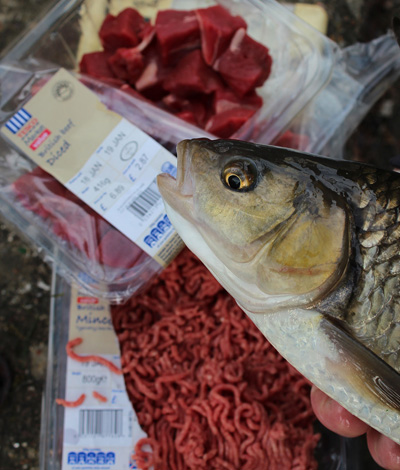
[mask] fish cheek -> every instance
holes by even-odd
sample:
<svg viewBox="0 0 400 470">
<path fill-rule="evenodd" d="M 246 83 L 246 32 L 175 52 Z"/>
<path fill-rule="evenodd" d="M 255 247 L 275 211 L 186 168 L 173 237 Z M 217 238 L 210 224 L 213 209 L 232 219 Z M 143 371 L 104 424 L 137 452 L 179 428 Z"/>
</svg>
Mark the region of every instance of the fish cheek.
<svg viewBox="0 0 400 470">
<path fill-rule="evenodd" d="M 243 192 L 236 192 L 226 188 L 209 176 L 208 178 L 197 178 L 196 183 L 196 193 L 194 199 L 194 205 L 197 218 L 200 223 L 200 230 L 207 242 L 219 257 L 225 256 L 236 262 L 245 262 L 251 260 L 265 244 L 264 238 L 281 223 L 290 217 L 294 212 L 292 192 L 290 197 L 286 194 L 286 200 L 278 199 L 270 204 L 265 202 L 274 199 L 274 192 L 269 193 L 260 185 L 255 191 Z"/>
<path fill-rule="evenodd" d="M 197 193 L 194 202 L 195 209 L 200 231 L 210 247 L 219 256 L 226 256 L 236 262 L 244 262 L 254 257 L 260 247 L 256 244 L 253 244 L 248 241 L 255 237 L 261 227 L 257 227 L 253 222 L 251 215 L 241 211 L 237 199 L 238 195 L 230 193 L 224 187 L 211 196 L 212 192 L 203 189 Z"/>
<path fill-rule="evenodd" d="M 347 264 L 349 248 L 348 218 L 345 209 L 333 203 L 331 207 L 320 210 L 317 214 L 306 211 L 301 212 L 292 222 L 274 241 L 258 265 L 258 285 L 264 291 L 270 294 L 283 294 L 302 295 L 312 293 L 312 299 L 318 298 L 339 281 Z"/>
</svg>

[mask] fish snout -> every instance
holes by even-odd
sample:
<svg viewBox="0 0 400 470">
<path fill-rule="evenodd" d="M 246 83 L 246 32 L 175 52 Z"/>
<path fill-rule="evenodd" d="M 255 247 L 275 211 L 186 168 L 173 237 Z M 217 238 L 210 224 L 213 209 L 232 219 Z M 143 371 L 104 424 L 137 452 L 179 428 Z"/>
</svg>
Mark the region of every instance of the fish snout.
<svg viewBox="0 0 400 470">
<path fill-rule="evenodd" d="M 191 174 L 191 166 L 190 162 L 191 158 L 191 152 L 190 148 L 191 142 L 190 140 L 182 140 L 177 146 L 177 172 L 176 179 L 168 173 L 162 173 L 157 176 L 157 182 L 158 188 L 163 199 L 166 204 L 181 214 L 187 216 L 192 213 L 193 180 Z"/>
</svg>

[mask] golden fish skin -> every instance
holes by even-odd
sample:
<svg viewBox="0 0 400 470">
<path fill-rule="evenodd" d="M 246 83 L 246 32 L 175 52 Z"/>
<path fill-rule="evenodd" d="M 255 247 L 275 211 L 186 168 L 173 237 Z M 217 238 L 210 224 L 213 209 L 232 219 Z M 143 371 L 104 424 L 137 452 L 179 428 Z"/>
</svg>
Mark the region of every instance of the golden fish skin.
<svg viewBox="0 0 400 470">
<path fill-rule="evenodd" d="M 400 194 L 400 175 L 353 162 L 339 162 L 290 150 L 231 140 L 195 139 L 178 144 L 178 173 L 176 181 L 168 175 L 159 175 L 158 183 L 171 221 L 189 248 L 200 258 L 282 355 L 321 389 L 367 423 L 400 443 L 400 221 L 399 216 Z"/>
</svg>

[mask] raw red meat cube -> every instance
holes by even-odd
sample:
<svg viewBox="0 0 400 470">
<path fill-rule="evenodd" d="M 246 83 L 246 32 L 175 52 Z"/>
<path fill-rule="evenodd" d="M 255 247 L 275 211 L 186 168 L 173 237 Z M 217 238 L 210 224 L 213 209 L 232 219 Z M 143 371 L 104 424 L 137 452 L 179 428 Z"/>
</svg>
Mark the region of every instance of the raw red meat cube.
<svg viewBox="0 0 400 470">
<path fill-rule="evenodd" d="M 115 77 L 108 63 L 109 53 L 102 51 L 96 52 L 88 53 L 83 55 L 79 65 L 80 71 L 89 75 L 96 78 L 115 78 Z"/>
<path fill-rule="evenodd" d="M 209 96 L 203 96 L 196 98 L 187 99 L 171 94 L 169 94 L 163 98 L 162 102 L 168 108 L 166 109 L 185 120 L 201 127 L 204 127 L 208 117 L 207 109 L 210 107 L 209 102 Z"/>
<path fill-rule="evenodd" d="M 139 257 L 143 254 L 142 250 L 118 230 L 111 228 L 102 238 L 97 247 L 96 254 L 96 259 L 101 263 L 108 266 L 116 268 L 127 269 L 133 267 L 136 263 Z"/>
<path fill-rule="evenodd" d="M 22 176 L 13 183 L 13 188 L 20 203 L 27 209 L 42 217 L 56 235 L 85 253 L 90 259 L 94 259 L 98 240 L 104 236 L 112 226 L 48 173 L 37 166 L 33 171 Z"/>
<path fill-rule="evenodd" d="M 61 198 L 66 196 L 67 189 L 50 175 L 39 167 L 37 167 L 29 173 L 24 174 L 13 183 L 13 189 L 20 203 L 27 209 L 35 213 L 44 218 L 47 218 L 51 216 L 51 211 L 45 201 L 51 197 Z"/>
<path fill-rule="evenodd" d="M 176 116 L 185 121 L 191 124 L 196 126 L 198 125 L 195 114 L 191 111 L 185 110 L 187 111 L 184 111 L 176 112 L 175 115 Z"/>
<path fill-rule="evenodd" d="M 16 196 L 24 207 L 40 216 L 46 221 L 53 233 L 82 252 L 89 258 L 110 267 L 123 269 L 132 267 L 139 258 L 145 253 L 125 236 L 115 229 L 110 224 L 54 178 L 38 166 L 33 171 L 22 176 L 14 182 L 13 186 Z"/>
<path fill-rule="evenodd" d="M 293 133 L 292 131 L 288 130 L 281 135 L 273 144 L 273 145 L 281 147 L 290 148 L 300 150 L 306 150 L 309 143 L 309 137 L 306 135 Z"/>
<path fill-rule="evenodd" d="M 155 28 L 149 23 L 147 23 L 147 27 L 143 30 L 141 42 L 136 46 L 136 48 L 139 52 L 143 53 L 143 52 L 152 42 L 155 36 Z"/>
<path fill-rule="evenodd" d="M 13 184 L 14 191 L 19 195 L 23 196 L 36 198 L 49 193 L 63 196 L 67 190 L 64 186 L 48 173 L 39 167 L 35 167 L 35 169 L 30 172 L 23 175 L 16 180 Z"/>
<path fill-rule="evenodd" d="M 157 38 L 161 53 L 162 59 L 165 64 L 171 61 L 173 56 L 178 52 L 183 50 L 187 51 L 196 48 L 200 46 L 200 30 L 199 25 L 195 11 L 171 10 L 158 11 L 155 24 L 155 29 Z"/>
<path fill-rule="evenodd" d="M 247 35 L 244 29 L 240 29 L 235 34 L 232 39 L 228 49 L 221 55 L 214 65 L 214 69 L 218 71 L 229 86 L 241 97 L 245 95 L 255 88 L 262 85 L 268 77 L 271 70 L 272 60 L 267 48 L 254 40 Z"/>
<path fill-rule="evenodd" d="M 213 104 L 214 113 L 217 114 L 221 113 L 227 110 L 239 107 L 252 109 L 256 110 L 260 108 L 263 104 L 263 100 L 254 90 L 249 93 L 240 99 L 235 93 L 228 88 L 224 88 L 216 91 L 214 95 Z"/>
<path fill-rule="evenodd" d="M 121 90 L 130 95 L 136 98 L 150 103 L 151 101 L 146 98 L 141 94 L 129 85 L 127 84 L 123 84 L 120 88 Z"/>
<path fill-rule="evenodd" d="M 229 11 L 218 5 L 212 7 L 196 10 L 196 14 L 199 22 L 201 33 L 201 46 L 204 59 L 207 64 L 211 65 L 229 45 L 230 41 L 236 30 L 240 28 L 247 28 L 247 25 L 243 18 L 236 16 L 232 16 Z"/>
<path fill-rule="evenodd" d="M 242 126 L 255 113 L 255 109 L 243 108 L 235 108 L 233 109 L 229 109 L 221 113 L 215 115 L 210 118 L 205 126 L 205 130 L 221 138 L 228 138 Z"/>
<path fill-rule="evenodd" d="M 133 47 L 138 45 L 151 26 L 146 21 L 138 11 L 132 8 L 127 8 L 115 16 L 108 14 L 101 27 L 99 34 L 101 41 L 105 50 L 113 51 L 119 48 L 128 47 Z"/>
<path fill-rule="evenodd" d="M 167 77 L 163 84 L 165 89 L 178 96 L 183 96 L 188 97 L 194 94 L 202 93 L 207 94 L 212 93 L 223 86 L 222 82 L 217 73 L 210 67 L 206 64 L 199 49 L 197 49 L 186 55 L 176 66 Z"/>
<path fill-rule="evenodd" d="M 144 61 L 142 53 L 135 48 L 119 48 L 108 60 L 108 64 L 115 75 L 120 79 L 129 83 L 134 84 L 141 74 L 144 67 Z"/>
<path fill-rule="evenodd" d="M 154 43 L 148 47 L 144 56 L 145 64 L 143 71 L 135 83 L 136 89 L 147 98 L 156 101 L 162 99 L 167 93 L 163 86 L 163 82 L 170 72 L 172 68 L 163 64 L 156 45 Z"/>
<path fill-rule="evenodd" d="M 188 100 L 181 97 L 179 97 L 173 94 L 167 94 L 162 100 L 162 102 L 170 112 L 177 112 L 182 111 L 183 107 L 189 102 Z"/>
<path fill-rule="evenodd" d="M 46 206 L 51 212 L 52 229 L 55 234 L 87 255 L 89 259 L 96 260 L 96 251 L 98 243 L 97 222 L 98 218 L 97 214 L 79 200 L 68 196 L 64 198 L 56 197 L 46 198 Z"/>
<path fill-rule="evenodd" d="M 103 82 L 105 84 L 115 88 L 120 88 L 124 83 L 124 81 L 120 79 L 112 77 L 101 77 L 101 82 Z"/>
</svg>

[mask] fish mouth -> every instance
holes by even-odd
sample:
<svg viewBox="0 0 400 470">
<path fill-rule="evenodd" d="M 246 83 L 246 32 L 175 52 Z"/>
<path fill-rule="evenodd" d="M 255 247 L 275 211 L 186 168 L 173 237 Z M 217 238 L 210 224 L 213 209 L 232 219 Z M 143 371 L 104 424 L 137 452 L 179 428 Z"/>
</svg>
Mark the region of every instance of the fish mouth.
<svg viewBox="0 0 400 470">
<path fill-rule="evenodd" d="M 177 175 L 176 179 L 169 174 L 165 173 L 159 174 L 157 177 L 157 184 L 161 195 L 165 203 L 167 204 L 184 217 L 191 219 L 193 214 L 193 198 L 194 186 L 191 174 L 191 163 L 190 140 L 183 140 L 177 144 Z"/>
</svg>

